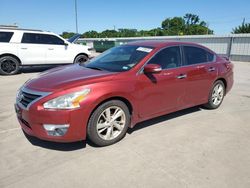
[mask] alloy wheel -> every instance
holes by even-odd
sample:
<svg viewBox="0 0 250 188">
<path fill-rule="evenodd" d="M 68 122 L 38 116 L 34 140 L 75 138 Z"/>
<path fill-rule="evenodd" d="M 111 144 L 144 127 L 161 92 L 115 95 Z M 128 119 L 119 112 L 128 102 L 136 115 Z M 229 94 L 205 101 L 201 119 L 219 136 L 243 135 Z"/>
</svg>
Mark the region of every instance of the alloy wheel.
<svg viewBox="0 0 250 188">
<path fill-rule="evenodd" d="M 15 71 L 16 71 L 17 67 L 17 66 L 15 62 L 9 59 L 3 59 L 1 63 L 1 70 L 6 73 L 9 74 Z"/>
<path fill-rule="evenodd" d="M 218 83 L 214 88 L 212 94 L 212 100 L 213 104 L 217 106 L 220 105 L 221 101 L 222 102 L 224 95 L 224 88 L 222 84 Z"/>
<path fill-rule="evenodd" d="M 112 106 L 110 107 L 109 107 L 104 110 L 103 111 L 98 118 L 97 125 L 97 132 L 99 136 L 100 137 L 105 140 L 111 140 L 119 136 L 123 130 L 125 126 L 126 122 L 126 117 L 125 113 L 120 107 L 116 106 Z"/>
</svg>

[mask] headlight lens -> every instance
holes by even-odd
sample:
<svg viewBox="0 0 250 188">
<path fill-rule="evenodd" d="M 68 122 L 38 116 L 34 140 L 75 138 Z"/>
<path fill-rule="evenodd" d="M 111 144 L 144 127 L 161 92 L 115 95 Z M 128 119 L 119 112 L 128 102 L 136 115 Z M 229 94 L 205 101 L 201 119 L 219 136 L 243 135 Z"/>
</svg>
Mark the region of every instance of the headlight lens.
<svg viewBox="0 0 250 188">
<path fill-rule="evenodd" d="M 91 89 L 84 89 L 83 91 L 79 91 L 72 93 L 61 96 L 46 102 L 46 103 L 43 104 L 43 107 L 46 109 L 72 109 L 80 107 L 80 102 L 82 102 L 86 97 L 89 94 L 90 90 Z"/>
</svg>

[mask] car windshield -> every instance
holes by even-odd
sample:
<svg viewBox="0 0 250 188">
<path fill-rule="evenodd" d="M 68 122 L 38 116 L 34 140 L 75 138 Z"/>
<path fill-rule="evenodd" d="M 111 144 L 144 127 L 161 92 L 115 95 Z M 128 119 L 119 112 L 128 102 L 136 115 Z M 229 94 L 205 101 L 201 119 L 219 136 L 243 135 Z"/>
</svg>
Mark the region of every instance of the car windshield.
<svg viewBox="0 0 250 188">
<path fill-rule="evenodd" d="M 124 46 L 115 47 L 108 50 L 102 54 L 93 59 L 89 61 L 84 65 L 85 67 L 100 70 L 104 70 L 114 72 L 122 72 L 130 70 L 133 67 L 138 63 L 147 55 L 151 52 L 153 48 L 151 47 L 142 46 L 122 45 Z"/>
</svg>

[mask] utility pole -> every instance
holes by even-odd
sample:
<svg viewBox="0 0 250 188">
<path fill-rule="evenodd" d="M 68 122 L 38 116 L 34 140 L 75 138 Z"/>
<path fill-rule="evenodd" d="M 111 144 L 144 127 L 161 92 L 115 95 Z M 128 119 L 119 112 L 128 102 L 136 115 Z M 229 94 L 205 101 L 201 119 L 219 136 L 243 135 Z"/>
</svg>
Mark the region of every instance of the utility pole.
<svg viewBox="0 0 250 188">
<path fill-rule="evenodd" d="M 207 36 L 209 33 L 209 25 L 208 21 L 206 25 L 207 29 Z"/>
<path fill-rule="evenodd" d="M 78 33 L 78 21 L 77 8 L 77 0 L 75 0 L 75 19 L 76 29 L 76 33 Z"/>
<path fill-rule="evenodd" d="M 245 18 L 243 18 L 242 26 L 243 25 L 245 25 Z"/>
</svg>

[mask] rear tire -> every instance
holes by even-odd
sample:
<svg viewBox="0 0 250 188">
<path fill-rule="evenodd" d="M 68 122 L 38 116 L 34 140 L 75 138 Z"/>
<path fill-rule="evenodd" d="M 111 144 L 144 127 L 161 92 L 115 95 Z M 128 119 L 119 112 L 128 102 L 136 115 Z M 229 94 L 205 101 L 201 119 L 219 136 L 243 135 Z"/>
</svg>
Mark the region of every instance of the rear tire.
<svg viewBox="0 0 250 188">
<path fill-rule="evenodd" d="M 78 64 L 82 65 L 83 64 L 87 61 L 88 61 L 88 56 L 83 54 L 79 54 L 81 55 L 77 55 L 74 60 L 74 64 Z"/>
<path fill-rule="evenodd" d="M 209 99 L 207 104 L 206 104 L 203 106 L 209 109 L 217 109 L 221 104 L 224 98 L 225 92 L 225 87 L 224 83 L 220 80 L 219 80 L 214 83 L 209 95 Z"/>
<path fill-rule="evenodd" d="M 113 144 L 121 140 L 125 135 L 127 131 L 128 127 L 130 123 L 130 115 L 129 110 L 126 104 L 121 101 L 117 100 L 113 100 L 106 102 L 101 105 L 94 111 L 89 120 L 87 129 L 87 133 L 88 137 L 92 142 L 98 146 L 105 146 Z"/>
<path fill-rule="evenodd" d="M 0 58 L 0 74 L 3 75 L 13 75 L 18 73 L 20 69 L 20 63 L 17 58 L 16 58 L 12 56 L 4 56 Z"/>
</svg>

